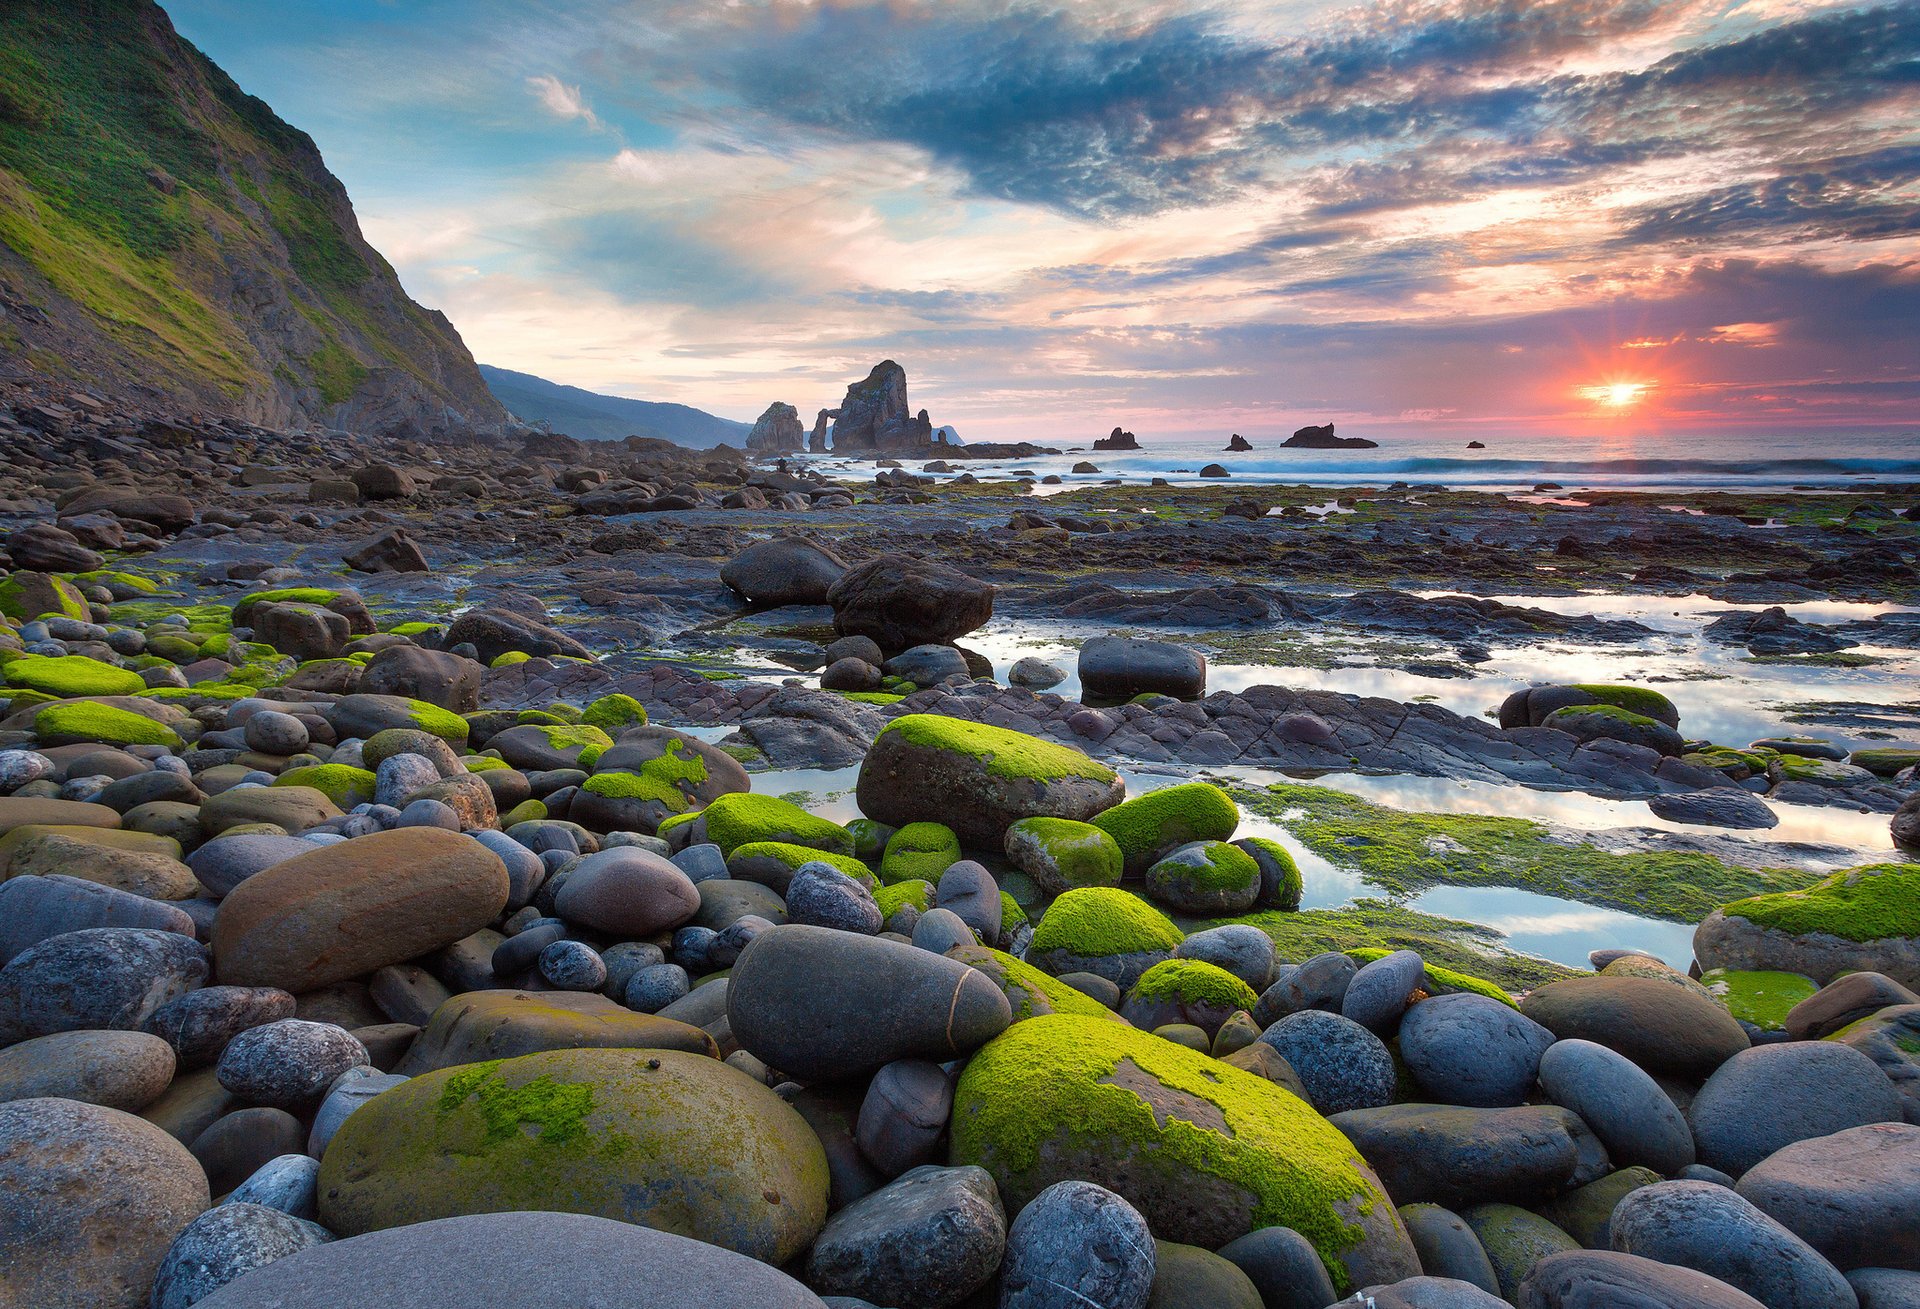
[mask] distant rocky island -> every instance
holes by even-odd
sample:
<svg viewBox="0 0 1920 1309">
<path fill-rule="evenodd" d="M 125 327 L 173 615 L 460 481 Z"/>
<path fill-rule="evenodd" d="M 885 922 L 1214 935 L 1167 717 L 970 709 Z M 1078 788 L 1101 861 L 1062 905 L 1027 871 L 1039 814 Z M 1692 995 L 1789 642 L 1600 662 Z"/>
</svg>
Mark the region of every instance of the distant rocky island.
<svg viewBox="0 0 1920 1309">
<path fill-rule="evenodd" d="M 1096 439 L 1093 446 L 1096 451 L 1128 451 L 1139 450 L 1140 446 L 1134 433 L 1116 426 L 1108 437 Z"/>
<path fill-rule="evenodd" d="M 1341 438 L 1336 436 L 1334 425 L 1330 423 L 1322 426 L 1306 426 L 1296 430 L 1292 437 L 1282 443 L 1283 448 L 1302 449 L 1356 449 L 1377 448 L 1379 443 L 1363 438 Z"/>
<path fill-rule="evenodd" d="M 1254 447 L 1241 434 L 1233 433 L 1230 438 L 1229 442 L 1225 448 L 1227 452 L 1239 453 L 1252 451 Z"/>
<path fill-rule="evenodd" d="M 934 427 L 926 408 L 912 414 L 908 402 L 906 369 L 891 358 L 874 365 L 865 378 L 849 385 L 839 407 L 819 410 L 810 435 L 802 425 L 795 405 L 776 401 L 764 411 L 747 436 L 747 450 L 755 454 L 828 453 L 858 457 L 940 455 L 959 458 L 992 459 L 1058 454 L 1058 450 L 1026 443 L 980 443 L 970 446 L 960 442 L 951 426 Z"/>
</svg>

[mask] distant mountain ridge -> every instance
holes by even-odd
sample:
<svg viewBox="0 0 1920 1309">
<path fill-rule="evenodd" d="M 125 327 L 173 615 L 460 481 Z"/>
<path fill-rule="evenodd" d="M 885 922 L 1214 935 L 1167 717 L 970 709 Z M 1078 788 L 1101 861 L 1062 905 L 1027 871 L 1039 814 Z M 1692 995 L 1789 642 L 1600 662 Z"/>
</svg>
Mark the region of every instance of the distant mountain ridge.
<svg viewBox="0 0 1920 1309">
<path fill-rule="evenodd" d="M 88 386 L 133 401 L 160 402 L 279 427 L 321 425 L 404 436 L 501 427 L 507 420 L 450 321 L 410 300 L 391 267 L 363 238 L 349 198 L 308 135 L 288 125 L 181 37 L 154 0 L 5 0 L 0 5 L 0 373 Z"/>
<path fill-rule="evenodd" d="M 548 423 L 555 431 L 583 440 L 619 440 L 632 435 L 664 438 L 684 446 L 706 449 L 725 443 L 743 448 L 752 424 L 726 419 L 683 404 L 644 401 L 605 395 L 482 363 L 478 371 L 499 402 L 524 423 Z"/>
</svg>

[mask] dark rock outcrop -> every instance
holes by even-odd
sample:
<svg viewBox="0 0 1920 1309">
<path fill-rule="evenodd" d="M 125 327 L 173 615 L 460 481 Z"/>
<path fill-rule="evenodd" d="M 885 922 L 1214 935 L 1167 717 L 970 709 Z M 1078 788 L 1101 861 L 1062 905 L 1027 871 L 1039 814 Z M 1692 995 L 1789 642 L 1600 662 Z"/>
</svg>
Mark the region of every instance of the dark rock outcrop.
<svg viewBox="0 0 1920 1309">
<path fill-rule="evenodd" d="M 1141 449 L 1134 433 L 1116 426 L 1107 437 L 1096 439 L 1093 446 L 1096 451 L 1134 450 Z"/>
<path fill-rule="evenodd" d="M 1344 449 L 1377 448 L 1377 443 L 1364 438 L 1339 438 L 1334 433 L 1334 424 L 1330 423 L 1321 426 L 1306 426 L 1296 430 L 1289 439 L 1282 443 L 1284 448 L 1327 449 Z"/>
<path fill-rule="evenodd" d="M 908 406 L 906 374 L 903 367 L 891 359 L 876 364 L 865 379 L 850 385 L 838 411 L 827 411 L 835 419 L 830 438 L 834 452 L 909 449 L 932 443 L 932 425 L 925 410 L 914 416 Z"/>
<path fill-rule="evenodd" d="M 794 406 L 781 402 L 773 402 L 762 414 L 747 437 L 746 449 L 756 452 L 783 452 L 803 450 L 806 445 L 806 433 Z"/>
</svg>

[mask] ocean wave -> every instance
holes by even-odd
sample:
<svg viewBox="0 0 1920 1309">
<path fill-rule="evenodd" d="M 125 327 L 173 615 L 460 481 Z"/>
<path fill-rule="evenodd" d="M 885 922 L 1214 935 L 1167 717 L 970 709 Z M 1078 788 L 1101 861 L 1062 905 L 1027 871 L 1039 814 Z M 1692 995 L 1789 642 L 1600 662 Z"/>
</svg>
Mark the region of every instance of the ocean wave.
<svg viewBox="0 0 1920 1309">
<path fill-rule="evenodd" d="M 1737 478 L 1900 476 L 1920 477 L 1920 460 L 1892 458 L 1786 458 L 1743 460 L 1660 458 L 1611 458 L 1570 460 L 1412 456 L 1316 458 L 1311 453 L 1300 458 L 1236 460 L 1229 467 L 1236 476 L 1249 473 L 1352 472 L 1375 478 L 1387 475 L 1443 479 L 1450 474 L 1466 474 L 1476 478 L 1534 476 L 1542 478 L 1610 476 L 1647 477 L 1686 475 Z M 1136 456 L 1112 461 L 1114 468 L 1144 466 L 1149 462 Z M 1150 461 L 1157 468 L 1165 465 L 1165 458 Z"/>
</svg>

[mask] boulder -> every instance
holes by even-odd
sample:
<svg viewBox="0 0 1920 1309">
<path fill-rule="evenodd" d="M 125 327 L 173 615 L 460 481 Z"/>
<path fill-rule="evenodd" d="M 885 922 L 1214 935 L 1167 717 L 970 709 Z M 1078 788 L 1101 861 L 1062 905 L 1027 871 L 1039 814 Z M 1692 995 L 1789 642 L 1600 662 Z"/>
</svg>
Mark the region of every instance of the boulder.
<svg viewBox="0 0 1920 1309">
<path fill-rule="evenodd" d="M 1083 821 L 1120 802 L 1125 788 L 1114 771 L 1072 748 L 997 727 L 931 714 L 910 714 L 895 719 L 878 735 L 861 765 L 856 793 L 860 809 L 868 818 L 896 827 L 918 821 L 943 822 L 967 845 L 1001 849 L 1009 827 L 1020 819 L 1043 816 Z"/>
<path fill-rule="evenodd" d="M 1872 1123 L 1901 1121 L 1901 1097 L 1885 1073 L 1868 1056 L 1844 1043 L 1816 1041 L 1764 1045 L 1738 1053 L 1719 1068 L 1694 1095 L 1687 1114 L 1701 1162 L 1736 1177 L 1786 1145 Z"/>
<path fill-rule="evenodd" d="M 1263 1079 L 1175 1044 L 1103 1019 L 1055 1013 L 1016 1024 L 969 1061 L 956 1093 L 951 1158 L 955 1164 L 977 1163 L 993 1174 L 1007 1207 L 1016 1211 L 1059 1181 L 1090 1181 L 1121 1196 L 1167 1238 L 1214 1248 L 1260 1227 L 1285 1224 L 1313 1241 L 1339 1290 L 1416 1273 L 1416 1258 L 1379 1182 L 1349 1142 L 1302 1102 Z"/>
<path fill-rule="evenodd" d="M 1705 995 L 1658 978 L 1634 976 L 1598 976 L 1563 979 L 1536 989 L 1521 1003 L 1522 1012 L 1561 1039 L 1577 1038 L 1596 1042 L 1622 1054 L 1650 1072 L 1685 1078 L 1705 1078 L 1725 1061 L 1750 1045 L 1745 1033 L 1722 1005 Z"/>
<path fill-rule="evenodd" d="M 1054 976 L 1077 972 L 1093 973 L 1124 989 L 1131 989 L 1150 968 L 1169 959 L 1184 937 L 1179 928 L 1150 904 L 1120 887 L 1089 887 L 1070 890 L 1055 898 L 1036 927 L 1026 955 L 1031 963 Z"/>
<path fill-rule="evenodd" d="M 1145 1219 L 1123 1197 L 1093 1183 L 1068 1180 L 1049 1185 L 1027 1204 L 1009 1228 L 1001 1277 L 1001 1309 L 1145 1309 L 1155 1280 L 1156 1249 Z"/>
<path fill-rule="evenodd" d="M 847 572 L 847 565 L 834 552 L 803 537 L 784 536 L 754 543 L 721 567 L 720 580 L 744 601 L 765 606 L 826 604 L 829 589 Z"/>
<path fill-rule="evenodd" d="M 1337 1114 L 1331 1120 L 1375 1167 L 1388 1190 L 1401 1204 L 1432 1203 L 1459 1209 L 1478 1202 L 1535 1203 L 1557 1193 L 1593 1181 L 1610 1170 L 1606 1150 L 1578 1116 L 1556 1105 L 1534 1105 L 1490 1109 L 1416 1104 L 1395 1104 Z"/>
<path fill-rule="evenodd" d="M 481 682 L 487 670 L 478 662 L 458 655 L 399 644 L 378 652 L 366 665 L 357 686 L 358 693 L 397 696 L 425 702 L 463 715 L 479 709 Z"/>
<path fill-rule="evenodd" d="M 193 919 L 181 908 L 81 879 L 53 874 L 15 878 L 0 882 L 0 965 L 5 965 L 32 945 L 63 933 L 90 928 L 143 928 L 164 931 L 191 938 L 196 934 Z"/>
<path fill-rule="evenodd" d="M 60 1098 L 136 1113 L 163 1094 L 172 1080 L 177 1060 L 166 1042 L 144 1032 L 101 1030 L 66 1031 L 28 1040 L 0 1050 L 0 1102 L 40 1098 Z"/>
<path fill-rule="evenodd" d="M 52 936 L 23 950 L 0 970 L 0 1046 L 53 1033 L 91 1029 L 135 1031 L 161 1006 L 200 985 L 209 974 L 206 949 L 189 936 L 153 928 L 85 928 Z"/>
<path fill-rule="evenodd" d="M 662 1049 L 639 1059 L 624 1050 L 568 1049 L 421 1074 L 366 1103 L 342 1124 L 326 1151 L 319 1178 L 320 1221 L 333 1232 L 350 1235 L 463 1214 L 562 1207 L 683 1234 L 778 1265 L 812 1243 L 826 1218 L 828 1177 L 822 1146 L 800 1116 L 764 1086 L 713 1059 Z"/>
<path fill-rule="evenodd" d="M 1807 1242 L 1843 1272 L 1866 1266 L 1920 1270 L 1920 1226 L 1912 1218 L 1920 1209 L 1920 1125 L 1887 1123 L 1868 1125 L 1791 1144 L 1758 1163 L 1738 1180 L 1737 1192 Z"/>
<path fill-rule="evenodd" d="M 507 903 L 510 879 L 501 860 L 477 840 L 435 828 L 407 828 L 381 832 L 328 846 L 271 867 L 245 880 L 223 901 L 214 925 L 213 950 L 220 981 L 237 986 L 271 986 L 297 993 L 362 975 L 385 965 L 403 962 L 458 940 L 489 924 Z"/>
<path fill-rule="evenodd" d="M 791 923 L 761 933 L 736 960 L 729 977 L 725 1010 L 738 1043 L 770 1067 L 803 1081 L 830 1081 L 859 1076 L 903 1057 L 946 1061 L 971 1053 L 1006 1028 L 1013 1018 L 1007 997 L 992 979 L 956 960 L 889 940 Z"/>
<path fill-rule="evenodd" d="M 822 1230 L 807 1260 L 807 1281 L 823 1294 L 855 1297 L 878 1304 L 946 1309 L 963 1301 L 991 1278 L 1001 1262 L 1007 1239 L 1007 1221 L 992 1178 L 976 1166 L 945 1168 L 928 1165 L 912 1169 L 896 1180 L 838 1211 Z"/>
<path fill-rule="evenodd" d="M 1694 952 L 1703 968 L 1783 971 L 1804 974 L 1823 984 L 1848 971 L 1880 972 L 1907 986 L 1920 989 L 1920 864 L 1878 864 L 1837 872 L 1804 891 L 1769 894 L 1736 901 L 1712 912 L 1695 931 Z"/>
<path fill-rule="evenodd" d="M 1156 861 L 1180 847 L 1196 841 L 1229 841 L 1238 825 L 1239 811 L 1227 794 L 1209 783 L 1193 782 L 1157 789 L 1121 803 L 1102 807 L 1090 821 L 1113 838 L 1122 850 L 1127 877 L 1142 877 Z"/>
<path fill-rule="evenodd" d="M 1268 1028 L 1259 1039 L 1287 1061 L 1299 1078 L 1315 1108 L 1328 1115 L 1386 1105 L 1393 1097 L 1396 1071 L 1391 1053 L 1377 1036 L 1349 1018 L 1318 1010 L 1306 1010 L 1286 1016 Z"/>
<path fill-rule="evenodd" d="M 651 1309 L 655 1306 L 699 1305 L 704 1309 L 825 1309 L 821 1301 L 803 1286 L 765 1263 L 665 1231 L 578 1213 L 509 1212 L 463 1216 L 375 1232 L 305 1250 L 245 1274 L 198 1303 L 197 1309 L 468 1309 L 487 1304 L 510 1305 L 517 1309 Z"/>
<path fill-rule="evenodd" d="M 841 636 L 860 635 L 873 639 L 885 651 L 900 651 L 918 645 L 950 642 L 984 625 L 992 617 L 995 588 L 940 562 L 886 556 L 851 568 L 836 580 L 828 590 L 825 601 L 834 609 L 834 628 Z"/>
<path fill-rule="evenodd" d="M 1492 1108 L 1520 1105 L 1527 1097 L 1540 1071 L 1542 1055 L 1555 1043 L 1552 1034 L 1508 1005 L 1485 996 L 1463 993 L 1430 998 L 1413 1006 L 1400 1023 L 1398 1037 L 1400 1055 L 1424 1092 L 1445 1103 Z"/>
<path fill-rule="evenodd" d="M 332 1235 L 313 1223 L 259 1204 L 229 1202 L 206 1211 L 193 1221 L 171 1245 L 156 1275 L 150 1309 L 188 1309 L 225 1284 L 251 1270 L 332 1239 Z"/>
<path fill-rule="evenodd" d="M 206 1178 L 192 1154 L 158 1127 L 118 1110 L 56 1098 L 32 1098 L 0 1104 L 0 1247 L 0 1303 L 34 1309 L 145 1309 L 156 1272 L 175 1237 L 211 1202 Z"/>
<path fill-rule="evenodd" d="M 1084 693 L 1109 700 L 1128 700 L 1142 694 L 1162 694 L 1184 699 L 1195 699 L 1205 693 L 1207 662 L 1205 656 L 1187 646 L 1152 640 L 1106 636 L 1084 641 L 1078 655 L 1078 673 Z"/>
<path fill-rule="evenodd" d="M 1903 1100 L 1903 1112 L 1907 1122 L 1920 1123 L 1920 1002 L 1885 1008 L 1840 1030 L 1829 1039 L 1857 1050 L 1874 1062 L 1888 1078 Z"/>
<path fill-rule="evenodd" d="M 1695 1162 L 1695 1143 L 1684 1115 L 1654 1079 L 1625 1056 L 1594 1042 L 1578 1039 L 1557 1040 L 1539 1059 L 1538 1079 L 1546 1097 L 1578 1114 L 1604 1145 L 1612 1162 L 1621 1166 L 1643 1165 L 1669 1177 Z"/>
<path fill-rule="evenodd" d="M 404 1075 L 415 1076 L 437 1070 L 569 1048 L 666 1049 L 718 1058 L 719 1052 L 712 1038 L 698 1027 L 668 1018 L 634 1012 L 599 994 L 547 991 L 490 990 L 454 995 L 438 1007 L 395 1070 Z"/>
<path fill-rule="evenodd" d="M 1619 1201 L 1610 1220 L 1612 1249 L 1709 1274 L 1753 1296 L 1771 1309 L 1855 1309 L 1856 1296 L 1841 1273 L 1810 1246 L 1732 1190 L 1707 1182 L 1671 1181 L 1636 1189 Z"/>
<path fill-rule="evenodd" d="M 621 846 L 586 855 L 572 868 L 553 903 L 559 917 L 620 939 L 644 938 L 677 927 L 691 919 L 701 908 L 702 896 L 685 873 L 666 858 L 637 847 Z"/>
<path fill-rule="evenodd" d="M 503 654 L 518 653 L 538 657 L 563 656 L 591 660 L 591 651 L 577 640 L 528 615 L 499 607 L 478 607 L 462 613 L 448 628 L 442 641 L 448 650 L 463 644 L 473 645 L 480 662 L 490 665 Z"/>
</svg>

